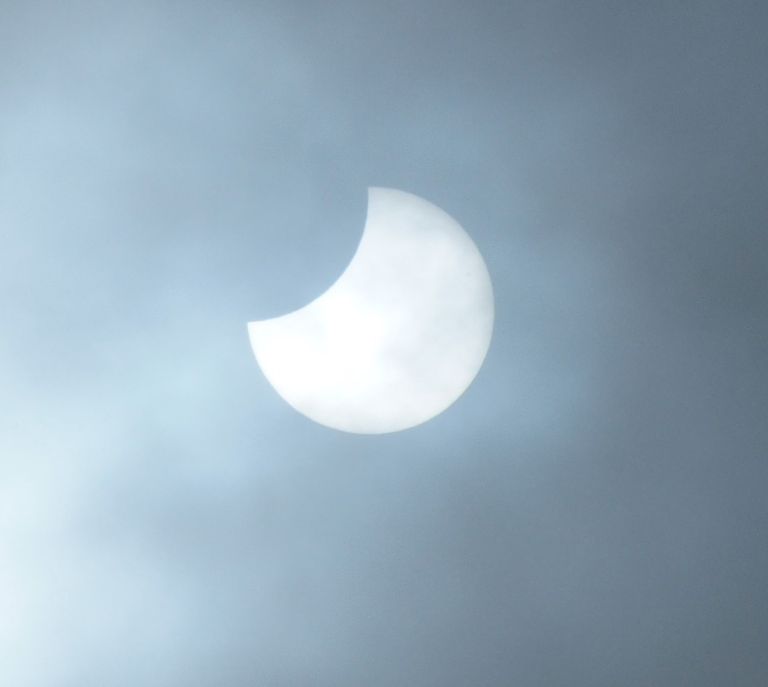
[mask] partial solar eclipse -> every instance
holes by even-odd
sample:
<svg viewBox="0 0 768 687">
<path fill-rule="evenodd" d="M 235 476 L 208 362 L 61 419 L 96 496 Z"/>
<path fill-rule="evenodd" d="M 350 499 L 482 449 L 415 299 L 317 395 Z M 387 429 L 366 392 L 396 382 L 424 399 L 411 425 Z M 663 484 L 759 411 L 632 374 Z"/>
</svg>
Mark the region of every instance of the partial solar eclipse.
<svg viewBox="0 0 768 687">
<path fill-rule="evenodd" d="M 251 346 L 264 375 L 281 397 L 296 410 L 322 425 L 348 432 L 370 434 L 394 432 L 424 423 L 448 408 L 469 386 L 482 365 L 490 343 L 494 316 L 492 285 L 486 265 L 473 241 L 456 221 L 438 207 L 414 195 L 394 189 L 370 188 L 368 192 L 368 212 L 362 239 L 348 267 L 328 290 L 304 307 L 280 317 L 248 323 Z"/>
</svg>

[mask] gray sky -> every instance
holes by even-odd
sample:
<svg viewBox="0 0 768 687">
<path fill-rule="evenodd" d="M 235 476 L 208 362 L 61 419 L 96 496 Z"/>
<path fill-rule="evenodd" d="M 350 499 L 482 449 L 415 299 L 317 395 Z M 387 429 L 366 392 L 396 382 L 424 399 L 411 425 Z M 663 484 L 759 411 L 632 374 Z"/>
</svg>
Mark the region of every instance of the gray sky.
<svg viewBox="0 0 768 687">
<path fill-rule="evenodd" d="M 768 679 L 768 434 L 767 411 L 768 157 L 768 13 L 763 2 L 253 2 L 48 2 L 0 1 L 0 400 L 0 683 L 28 687 L 306 687 L 668 687 L 762 687 Z M 495 285 L 497 320 L 489 357 L 472 387 L 452 408 L 424 426 L 388 436 L 350 436 L 315 425 L 289 408 L 268 386 L 252 357 L 244 323 L 296 309 L 328 287 L 349 262 L 363 226 L 368 185 L 402 188 L 434 202 L 461 222 L 484 253 Z"/>
</svg>

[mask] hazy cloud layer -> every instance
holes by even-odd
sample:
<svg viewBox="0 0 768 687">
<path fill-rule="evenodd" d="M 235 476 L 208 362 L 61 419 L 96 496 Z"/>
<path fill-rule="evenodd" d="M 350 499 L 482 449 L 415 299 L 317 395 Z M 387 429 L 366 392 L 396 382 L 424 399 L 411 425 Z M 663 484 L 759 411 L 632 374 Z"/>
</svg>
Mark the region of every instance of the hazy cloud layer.
<svg viewBox="0 0 768 687">
<path fill-rule="evenodd" d="M 768 499 L 767 369 L 768 199 L 768 12 L 760 2 L 210 3 L 7 2 L 0 10 L 0 684 L 29 687 L 398 686 L 759 687 L 768 681 Z M 399 187 L 434 201 L 462 223 L 486 257 L 496 290 L 497 326 L 486 366 L 460 402 L 432 422 L 400 434 L 370 437 L 341 434 L 312 424 L 282 402 L 263 379 L 251 355 L 244 323 L 298 308 L 333 282 L 356 249 L 369 185 Z"/>
</svg>

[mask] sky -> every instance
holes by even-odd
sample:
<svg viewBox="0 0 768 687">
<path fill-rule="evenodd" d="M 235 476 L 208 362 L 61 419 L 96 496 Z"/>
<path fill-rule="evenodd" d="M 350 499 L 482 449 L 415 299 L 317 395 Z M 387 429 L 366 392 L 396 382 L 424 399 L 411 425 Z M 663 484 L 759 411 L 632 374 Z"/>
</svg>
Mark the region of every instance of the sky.
<svg viewBox="0 0 768 687">
<path fill-rule="evenodd" d="M 679 687 L 761 687 L 768 679 L 768 366 L 768 187 L 768 10 L 763 2 L 429 1 L 120 2 L 1 0 L 0 16 L 0 684 L 30 687 L 361 687 Z M 299 308 L 331 285 L 350 260 L 363 229 L 368 186 L 401 188 L 433 202 L 460 221 L 485 256 L 495 290 L 496 326 L 486 363 L 467 392 L 447 411 L 420 427 L 381 437 L 345 434 L 317 425 L 295 412 L 274 393 L 252 358 L 245 323 Z"/>
</svg>

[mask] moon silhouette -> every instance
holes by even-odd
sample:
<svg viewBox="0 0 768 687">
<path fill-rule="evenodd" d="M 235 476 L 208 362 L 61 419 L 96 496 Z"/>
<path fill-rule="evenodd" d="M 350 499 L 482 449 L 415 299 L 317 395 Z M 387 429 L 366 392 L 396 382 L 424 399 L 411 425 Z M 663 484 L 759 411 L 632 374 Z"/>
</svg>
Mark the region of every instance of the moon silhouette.
<svg viewBox="0 0 768 687">
<path fill-rule="evenodd" d="M 248 323 L 251 346 L 264 375 L 281 397 L 297 411 L 325 426 L 352 433 L 377 434 L 398 431 L 424 423 L 449 407 L 469 386 L 482 365 L 490 343 L 494 316 L 492 285 L 486 265 L 474 242 L 456 221 L 438 207 L 414 195 L 394 189 L 370 188 L 368 192 L 368 213 L 361 241 L 348 267 L 328 290 L 304 307 L 280 317 Z"/>
</svg>

